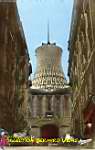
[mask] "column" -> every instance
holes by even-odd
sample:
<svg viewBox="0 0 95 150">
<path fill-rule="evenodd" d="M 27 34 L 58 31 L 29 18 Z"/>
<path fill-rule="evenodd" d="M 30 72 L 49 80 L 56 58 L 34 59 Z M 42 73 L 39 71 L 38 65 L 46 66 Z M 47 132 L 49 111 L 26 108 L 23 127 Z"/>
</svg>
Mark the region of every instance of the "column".
<svg viewBox="0 0 95 150">
<path fill-rule="evenodd" d="M 32 107 L 33 117 L 37 117 L 37 103 L 38 99 L 36 95 L 35 95 L 33 99 Z"/>
<path fill-rule="evenodd" d="M 42 99 L 42 116 L 44 117 L 47 110 L 47 98 L 45 94 Z"/>
<path fill-rule="evenodd" d="M 55 95 L 52 95 L 51 102 L 51 109 L 53 113 L 55 110 L 55 105 L 54 107 L 55 99 Z"/>
<path fill-rule="evenodd" d="M 64 101 L 63 103 L 64 99 L 64 97 L 65 96 L 61 95 L 60 100 L 60 117 L 63 117 L 64 115 Z"/>
</svg>

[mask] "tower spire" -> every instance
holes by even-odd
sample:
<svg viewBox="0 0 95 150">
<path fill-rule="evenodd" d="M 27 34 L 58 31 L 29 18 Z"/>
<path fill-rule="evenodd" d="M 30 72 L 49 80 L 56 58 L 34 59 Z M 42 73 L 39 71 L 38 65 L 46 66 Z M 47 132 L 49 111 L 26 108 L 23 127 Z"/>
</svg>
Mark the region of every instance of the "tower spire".
<svg viewBox="0 0 95 150">
<path fill-rule="evenodd" d="M 50 44 L 50 30 L 49 26 L 49 22 L 48 20 L 47 29 L 47 44 Z"/>
</svg>

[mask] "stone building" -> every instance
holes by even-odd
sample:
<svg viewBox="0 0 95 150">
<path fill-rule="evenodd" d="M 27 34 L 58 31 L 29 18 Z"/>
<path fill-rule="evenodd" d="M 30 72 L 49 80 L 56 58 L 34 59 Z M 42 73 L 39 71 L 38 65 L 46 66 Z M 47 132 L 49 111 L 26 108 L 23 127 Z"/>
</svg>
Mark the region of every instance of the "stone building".
<svg viewBox="0 0 95 150">
<path fill-rule="evenodd" d="M 36 49 L 37 62 L 37 66 L 36 71 L 34 75 L 34 79 L 32 81 L 32 87 L 30 88 L 29 95 L 29 101 L 30 105 L 29 112 L 29 119 L 30 117 L 29 125 L 31 129 L 31 134 L 35 136 L 36 137 L 51 138 L 55 138 L 63 136 L 68 132 L 70 132 L 71 116 L 71 110 L 70 105 L 71 107 L 70 100 L 70 88 L 67 84 L 66 80 L 64 76 L 63 70 L 61 65 L 61 61 L 62 49 L 54 43 L 52 45 L 49 41 L 47 44 L 42 43 L 42 44 L 43 45 Z"/>
<path fill-rule="evenodd" d="M 26 111 L 27 95 L 28 81 L 28 77 L 31 71 L 29 61 L 29 56 L 26 43 L 24 34 L 21 22 L 18 13 L 16 2 L 0 2 L 0 127 L 5 129 L 9 131 L 17 131 L 22 129 L 26 126 L 26 122 L 24 119 L 25 114 L 27 114 Z"/>
<path fill-rule="evenodd" d="M 71 28 L 69 42 L 69 47 L 68 47 L 70 55 L 69 56 L 69 67 L 68 74 L 70 78 L 70 84 L 72 87 L 72 132 L 75 134 L 87 137 L 91 137 L 90 138 L 95 136 L 95 1 L 93 0 L 74 0 L 74 4 L 72 18 Z"/>
</svg>

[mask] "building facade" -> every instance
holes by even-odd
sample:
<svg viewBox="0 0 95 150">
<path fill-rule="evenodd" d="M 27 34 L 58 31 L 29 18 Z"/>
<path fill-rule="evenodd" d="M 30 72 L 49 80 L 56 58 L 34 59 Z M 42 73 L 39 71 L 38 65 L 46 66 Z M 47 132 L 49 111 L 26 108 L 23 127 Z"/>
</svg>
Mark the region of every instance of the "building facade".
<svg viewBox="0 0 95 150">
<path fill-rule="evenodd" d="M 5 129 L 9 131 L 19 131 L 25 127 L 26 126 L 26 122 L 24 119 L 25 114 L 27 114 L 26 109 L 27 97 L 28 81 L 28 77 L 31 72 L 29 61 L 29 56 L 26 43 L 22 26 L 18 13 L 16 2 L 0 2 L 0 127 Z"/>
<path fill-rule="evenodd" d="M 72 132 L 77 135 L 79 135 L 90 138 L 94 138 L 95 136 L 95 1 L 93 0 L 74 0 L 74 4 L 72 18 L 70 36 L 69 43 L 69 47 L 68 47 L 70 55 L 69 56 L 69 68 L 68 73 L 70 80 L 70 84 L 72 87 Z"/>
<path fill-rule="evenodd" d="M 29 95 L 29 101 L 30 105 L 29 112 L 29 119 L 30 117 L 29 125 L 31 129 L 31 134 L 35 136 L 36 137 L 48 138 L 52 138 L 63 137 L 66 133 L 70 133 L 71 114 L 71 110 L 70 105 L 71 107 L 70 100 L 70 88 L 67 84 L 66 81 L 61 64 L 61 60 L 62 50 L 59 46 L 56 46 L 56 43 L 52 44 L 49 41 L 47 44 L 43 44 L 38 48 L 36 50 L 37 62 L 37 66 L 36 71 L 34 75 L 34 79 L 32 81 L 32 87 L 30 88 Z"/>
</svg>

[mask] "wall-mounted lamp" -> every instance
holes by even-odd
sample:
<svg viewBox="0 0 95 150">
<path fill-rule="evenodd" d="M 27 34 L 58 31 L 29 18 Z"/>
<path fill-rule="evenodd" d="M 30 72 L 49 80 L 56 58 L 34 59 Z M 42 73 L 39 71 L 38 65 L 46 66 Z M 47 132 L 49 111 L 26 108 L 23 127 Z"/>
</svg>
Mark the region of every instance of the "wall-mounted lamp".
<svg viewBox="0 0 95 150">
<path fill-rule="evenodd" d="M 87 123 L 87 127 L 90 128 L 92 127 L 92 123 Z"/>
</svg>

